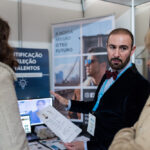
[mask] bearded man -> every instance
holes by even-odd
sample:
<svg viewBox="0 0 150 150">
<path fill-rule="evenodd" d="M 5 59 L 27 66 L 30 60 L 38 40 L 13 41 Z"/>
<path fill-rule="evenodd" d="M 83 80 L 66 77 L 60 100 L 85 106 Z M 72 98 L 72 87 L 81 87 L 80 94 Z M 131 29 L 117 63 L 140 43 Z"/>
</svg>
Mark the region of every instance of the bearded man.
<svg viewBox="0 0 150 150">
<path fill-rule="evenodd" d="M 107 150 L 110 144 L 111 143 L 116 132 L 125 127 L 131 127 L 135 123 L 138 118 L 141 111 L 149 95 L 150 87 L 149 82 L 140 75 L 135 66 L 130 60 L 130 58 L 133 54 L 136 48 L 133 44 L 134 39 L 132 33 L 127 29 L 119 28 L 114 30 L 109 34 L 107 43 L 108 61 L 109 61 L 110 69 L 106 71 L 96 91 L 94 101 L 90 102 L 68 100 L 61 96 L 51 91 L 51 94 L 55 96 L 61 103 L 68 107 L 70 111 L 86 113 L 89 113 L 89 121 L 87 130 L 91 135 L 90 141 L 86 142 L 77 141 L 70 143 L 66 143 L 64 144 L 68 150 Z"/>
</svg>

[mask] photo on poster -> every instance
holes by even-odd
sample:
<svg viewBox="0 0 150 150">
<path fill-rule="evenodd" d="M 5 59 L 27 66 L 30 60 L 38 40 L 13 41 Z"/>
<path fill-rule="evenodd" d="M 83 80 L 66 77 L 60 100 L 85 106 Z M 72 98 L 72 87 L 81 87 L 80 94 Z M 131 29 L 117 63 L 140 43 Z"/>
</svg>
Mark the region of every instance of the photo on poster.
<svg viewBox="0 0 150 150">
<path fill-rule="evenodd" d="M 83 115 L 79 113 L 75 113 L 70 111 L 66 111 L 66 107 L 60 103 L 59 102 L 56 98 L 53 103 L 53 106 L 66 117 L 69 119 L 71 119 L 71 120 L 76 122 L 77 121 L 82 121 L 83 119 Z M 76 100 L 80 101 L 81 99 L 80 94 L 81 96 L 80 91 L 80 89 L 58 89 L 60 90 L 56 89 L 55 88 L 55 92 L 59 94 L 69 100 L 69 99 L 72 100 Z"/>
<path fill-rule="evenodd" d="M 82 28 L 82 32 L 83 36 L 82 34 L 83 48 L 83 53 L 87 53 L 89 48 L 94 47 L 102 47 L 106 48 L 106 44 L 109 32 L 112 30 L 113 23 L 111 19 L 105 18 L 98 20 L 94 22 L 84 23 L 83 22 Z M 106 52 L 101 49 L 102 51 L 100 52 Z"/>
<path fill-rule="evenodd" d="M 80 57 L 60 57 L 58 58 L 59 57 L 55 58 L 54 62 L 55 64 L 54 69 L 55 67 L 54 71 L 55 75 L 55 86 L 78 86 L 80 82 Z"/>
<path fill-rule="evenodd" d="M 83 84 L 82 82 L 83 87 L 86 86 L 98 86 L 100 82 L 108 67 L 108 60 L 107 55 L 95 54 L 91 54 L 93 55 L 83 56 Z M 93 48 L 91 52 L 93 53 L 97 52 L 96 53 L 100 50 L 101 50 L 101 47 L 96 47 L 98 48 Z"/>
<path fill-rule="evenodd" d="M 103 49 L 101 49 L 101 52 L 106 53 L 107 52 L 105 48 L 106 48 L 106 44 L 108 36 L 109 35 L 103 35 L 99 34 L 101 35 L 91 36 L 84 36 L 82 37 L 83 45 L 83 53 L 89 53 L 87 52 L 91 49 L 89 48 L 96 47 L 103 47 Z"/>
</svg>

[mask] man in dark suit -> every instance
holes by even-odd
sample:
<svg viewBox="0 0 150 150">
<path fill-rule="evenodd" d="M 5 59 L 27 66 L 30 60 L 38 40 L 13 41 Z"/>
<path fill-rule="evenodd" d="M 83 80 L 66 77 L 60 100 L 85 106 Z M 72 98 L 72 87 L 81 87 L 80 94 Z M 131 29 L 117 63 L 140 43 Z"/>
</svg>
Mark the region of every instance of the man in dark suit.
<svg viewBox="0 0 150 150">
<path fill-rule="evenodd" d="M 136 48 L 133 44 L 134 39 L 132 33 L 128 30 L 123 28 L 119 28 L 114 30 L 109 34 L 107 44 L 108 59 L 110 68 L 103 77 L 97 89 L 95 96 L 94 101 L 90 102 L 78 101 L 70 101 L 51 91 L 51 94 L 55 96 L 61 103 L 67 106 L 70 106 L 69 110 L 76 112 L 89 113 L 90 118 L 89 116 L 88 132 L 92 135 L 90 141 L 86 143 L 80 142 L 65 143 L 66 149 L 73 150 L 107 150 L 116 132 L 122 128 L 132 126 L 138 118 L 141 111 L 148 97 L 150 89 L 150 85 L 148 81 L 143 78 L 139 73 L 133 63 L 131 63 L 130 58 L 134 52 Z"/>
</svg>

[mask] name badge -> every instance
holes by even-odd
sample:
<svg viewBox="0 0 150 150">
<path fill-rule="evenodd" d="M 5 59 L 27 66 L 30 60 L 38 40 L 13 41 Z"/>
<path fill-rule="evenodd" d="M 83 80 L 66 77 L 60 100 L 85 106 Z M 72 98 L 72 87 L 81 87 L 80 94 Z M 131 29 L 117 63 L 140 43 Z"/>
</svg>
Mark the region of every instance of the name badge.
<svg viewBox="0 0 150 150">
<path fill-rule="evenodd" d="M 88 123 L 87 132 L 91 134 L 93 136 L 94 136 L 95 128 L 96 121 L 96 117 L 90 113 L 89 112 L 89 116 Z"/>
</svg>

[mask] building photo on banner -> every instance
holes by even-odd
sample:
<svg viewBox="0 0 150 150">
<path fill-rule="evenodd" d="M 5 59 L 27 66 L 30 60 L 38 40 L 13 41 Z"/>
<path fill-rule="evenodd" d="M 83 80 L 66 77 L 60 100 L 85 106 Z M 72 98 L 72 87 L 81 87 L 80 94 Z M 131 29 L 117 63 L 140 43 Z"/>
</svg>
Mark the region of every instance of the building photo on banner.
<svg viewBox="0 0 150 150">
<path fill-rule="evenodd" d="M 94 97 L 96 88 L 105 72 L 108 67 L 107 56 L 106 43 L 108 35 L 115 26 L 114 17 L 113 15 L 109 16 L 91 19 L 87 19 L 56 24 L 52 25 L 52 46 L 53 52 L 52 56 L 53 66 L 53 77 L 52 90 L 58 93 L 64 97 L 68 99 L 76 100 L 81 101 L 92 101 Z M 54 103 L 54 107 L 58 110 L 68 118 L 75 122 L 86 122 L 86 114 L 84 118 L 82 114 L 70 112 L 67 112 L 63 105 L 61 105 L 55 98 Z"/>
</svg>

